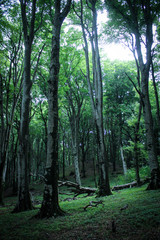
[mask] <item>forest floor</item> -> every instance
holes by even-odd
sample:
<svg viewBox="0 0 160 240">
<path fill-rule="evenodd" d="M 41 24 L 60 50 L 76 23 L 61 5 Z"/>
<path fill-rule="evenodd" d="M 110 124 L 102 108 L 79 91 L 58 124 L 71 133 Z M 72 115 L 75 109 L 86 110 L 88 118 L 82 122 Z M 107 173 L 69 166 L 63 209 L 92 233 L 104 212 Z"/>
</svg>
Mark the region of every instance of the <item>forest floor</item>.
<svg viewBox="0 0 160 240">
<path fill-rule="evenodd" d="M 60 188 L 60 207 L 66 212 L 66 216 L 46 219 L 37 219 L 33 217 L 38 213 L 42 199 L 42 192 L 43 186 L 39 184 L 33 184 L 31 190 L 34 203 L 37 209 L 21 213 L 13 214 L 11 212 L 16 204 L 16 197 L 12 196 L 5 198 L 5 206 L 0 208 L 0 240 L 90 240 L 148 240 L 160 240 L 160 190 L 150 191 L 146 191 L 146 185 L 118 191 L 114 191 L 112 195 L 100 198 L 96 198 L 96 195 L 88 196 L 84 194 L 80 195 L 73 199 L 73 193 L 72 196 L 68 188 L 64 187 Z M 87 207 L 86 211 L 84 208 L 93 201 L 101 203 L 94 207 Z"/>
</svg>

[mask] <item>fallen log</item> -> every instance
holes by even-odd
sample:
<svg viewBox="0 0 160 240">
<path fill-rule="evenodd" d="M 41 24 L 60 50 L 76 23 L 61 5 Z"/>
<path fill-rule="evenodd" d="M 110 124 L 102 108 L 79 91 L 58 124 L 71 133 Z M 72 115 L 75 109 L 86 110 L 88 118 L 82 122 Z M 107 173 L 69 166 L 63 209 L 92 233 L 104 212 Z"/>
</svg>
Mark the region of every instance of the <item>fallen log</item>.
<svg viewBox="0 0 160 240">
<path fill-rule="evenodd" d="M 121 185 L 114 186 L 112 189 L 112 191 L 123 190 L 121 189 L 136 187 L 134 186 L 138 186 L 137 182 L 135 181 L 133 181 L 133 182 Z M 140 184 L 138 185 L 141 186 L 147 183 L 147 181 L 148 183 L 150 179 L 148 178 L 144 179 L 146 180 L 141 180 Z"/>
<path fill-rule="evenodd" d="M 135 186 L 137 186 L 137 182 L 135 181 L 133 182 L 121 185 L 114 186 L 112 189 L 112 191 L 115 191 L 127 188 L 131 188 Z"/>
<path fill-rule="evenodd" d="M 75 193 L 76 193 L 76 196 L 80 194 L 88 193 L 87 194 L 89 195 L 95 193 L 97 189 L 96 188 L 84 187 L 83 187 L 78 184 L 73 182 L 67 181 L 63 182 L 65 181 L 58 181 L 58 186 L 60 187 L 65 186 L 75 188 L 70 190 Z"/>
</svg>

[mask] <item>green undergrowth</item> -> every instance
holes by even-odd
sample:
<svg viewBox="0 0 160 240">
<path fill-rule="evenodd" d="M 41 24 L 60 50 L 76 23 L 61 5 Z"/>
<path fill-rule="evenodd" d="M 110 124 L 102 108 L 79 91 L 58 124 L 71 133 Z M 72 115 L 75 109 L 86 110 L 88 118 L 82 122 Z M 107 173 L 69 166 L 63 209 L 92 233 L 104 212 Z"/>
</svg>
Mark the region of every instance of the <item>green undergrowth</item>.
<svg viewBox="0 0 160 240">
<path fill-rule="evenodd" d="M 147 238 L 150 234 L 153 236 L 152 230 L 155 234 L 159 234 L 159 232 L 154 232 L 160 230 L 160 190 L 152 191 L 146 191 L 146 186 L 141 187 L 132 188 L 115 192 L 109 196 L 98 198 L 95 196 L 86 197 L 86 195 L 81 195 L 73 200 L 73 195 L 65 195 L 64 192 L 68 193 L 66 188 L 62 189 L 63 193 L 60 197 L 60 206 L 66 213 L 66 215 L 62 217 L 46 219 L 37 219 L 33 217 L 38 213 L 39 209 L 34 210 L 21 213 L 13 214 L 11 213 L 15 199 L 11 198 L 6 198 L 6 207 L 0 207 L 0 239 L 3 240 L 38 240 L 51 239 L 55 240 L 62 239 L 95 239 L 99 240 L 118 239 L 159 239 L 157 238 Z M 100 201 L 104 204 L 100 204 L 95 207 L 88 207 L 84 212 L 84 207 L 88 205 L 92 201 Z M 41 196 L 36 196 L 36 201 L 41 200 Z M 41 204 L 37 203 L 36 207 L 39 208 Z M 116 229 L 114 233 L 113 221 Z"/>
</svg>

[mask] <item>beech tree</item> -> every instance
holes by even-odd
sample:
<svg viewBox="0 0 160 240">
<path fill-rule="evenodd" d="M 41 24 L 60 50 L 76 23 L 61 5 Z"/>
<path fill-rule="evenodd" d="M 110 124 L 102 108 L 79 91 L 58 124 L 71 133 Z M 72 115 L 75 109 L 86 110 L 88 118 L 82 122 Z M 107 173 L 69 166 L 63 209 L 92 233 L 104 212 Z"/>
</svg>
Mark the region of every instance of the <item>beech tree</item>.
<svg viewBox="0 0 160 240">
<path fill-rule="evenodd" d="M 32 2 L 27 3 L 25 0 L 20 0 L 21 12 L 23 28 L 24 44 L 24 62 L 23 85 L 23 93 L 22 98 L 21 115 L 20 124 L 19 141 L 19 145 L 18 168 L 18 201 L 14 210 L 14 212 L 17 212 L 32 209 L 32 203 L 30 198 L 28 178 L 29 177 L 28 168 L 28 163 L 29 141 L 29 128 L 30 106 L 30 99 L 31 101 L 30 93 L 32 84 L 31 77 L 31 59 L 32 45 L 34 37 L 35 31 L 35 24 L 36 4 L 36 0 L 32 0 Z M 30 14 L 27 11 L 28 3 L 31 8 L 31 12 Z M 30 15 L 30 22 L 28 18 L 27 20 L 29 14 Z"/>
<path fill-rule="evenodd" d="M 11 8 L 2 19 L 2 29 L 1 27 L 2 40 L 0 46 L 1 53 L 0 55 L 1 61 L 0 72 L 1 70 L 0 77 L 0 204 L 4 204 L 3 197 L 3 193 L 5 185 L 6 176 L 8 161 L 8 157 L 10 142 L 10 138 L 12 130 L 13 125 L 15 120 L 14 119 L 16 108 L 20 98 L 22 87 L 22 73 L 23 73 L 22 69 L 23 65 L 22 60 L 23 56 L 22 43 L 22 37 L 20 24 L 16 22 L 18 14 L 13 11 L 12 5 Z M 12 22 L 6 18 L 7 14 L 11 16 Z M 4 37 L 5 41 L 2 41 Z"/>
<path fill-rule="evenodd" d="M 78 76 L 72 79 L 76 82 L 76 89 L 73 89 L 70 83 L 71 80 L 69 78 L 68 81 L 67 80 L 69 88 L 67 92 L 66 90 L 66 97 L 68 102 L 67 113 L 69 118 L 71 131 L 72 135 L 72 149 L 74 161 L 75 171 L 76 181 L 80 186 L 81 184 L 79 166 L 79 126 L 81 111 L 82 106 L 83 102 L 83 97 L 80 93 L 80 89 L 77 78 L 80 76 Z"/>
<path fill-rule="evenodd" d="M 58 195 L 58 89 L 59 75 L 60 65 L 59 61 L 60 45 L 60 37 L 61 27 L 63 22 L 70 10 L 71 0 L 67 0 L 66 4 L 61 4 L 64 2 L 60 0 L 55 0 L 53 5 L 47 5 L 50 7 L 49 11 L 52 24 L 52 39 L 51 52 L 50 73 L 50 77 L 48 83 L 48 128 L 47 151 L 47 161 L 45 171 L 45 186 L 42 205 L 39 214 L 40 218 L 62 215 L 63 213 L 59 206 Z"/>
<path fill-rule="evenodd" d="M 113 164 L 113 171 L 116 171 L 116 165 L 120 163 L 119 159 L 121 159 L 123 169 L 123 173 L 126 174 L 127 170 L 127 157 L 124 149 L 131 138 L 132 132 L 127 122 L 128 118 L 132 115 L 137 98 L 135 96 L 135 91 L 133 85 L 129 80 L 126 74 L 132 76 L 133 82 L 137 81 L 136 78 L 136 68 L 134 62 L 107 61 L 103 62 L 104 74 L 104 105 L 105 115 L 106 129 L 108 137 L 108 144 L 109 156 L 110 160 Z"/>
<path fill-rule="evenodd" d="M 103 94 L 102 77 L 102 73 L 100 60 L 98 40 L 97 23 L 97 13 L 96 4 L 99 2 L 96 0 L 90 0 L 85 2 L 87 7 L 85 10 L 83 1 L 81 0 L 80 3 L 80 14 L 75 8 L 75 11 L 80 20 L 80 24 L 81 24 L 84 42 L 84 47 L 86 62 L 86 78 L 88 83 L 88 87 L 90 96 L 92 111 L 94 119 L 97 132 L 97 140 L 99 159 L 99 196 L 110 195 L 111 193 L 109 181 L 108 170 L 108 165 L 106 152 L 106 148 L 104 138 L 103 115 Z M 90 41 L 92 54 L 92 65 L 93 83 L 91 83 L 91 76 L 90 72 L 91 70 L 89 58 L 88 36 Z M 90 11 L 89 18 L 85 18 L 85 14 L 88 10 Z"/>
<path fill-rule="evenodd" d="M 159 167 L 156 150 L 156 144 L 154 135 L 154 131 L 153 120 L 149 95 L 149 74 L 152 61 L 152 56 L 153 34 L 153 25 L 155 20 L 158 16 L 159 9 L 160 5 L 159 1 L 145 0 L 147 1 L 134 1 L 130 0 L 120 1 L 115 0 L 113 1 L 104 0 L 108 9 L 111 17 L 114 23 L 115 29 L 119 26 L 122 34 L 122 29 L 124 30 L 124 34 L 128 33 L 128 35 L 132 36 L 132 40 L 135 41 L 135 49 L 137 53 L 138 58 L 138 62 L 140 70 L 141 76 L 140 95 L 143 107 L 143 114 L 145 122 L 146 133 L 147 141 L 147 146 L 149 159 L 149 163 L 151 171 L 151 181 L 147 189 L 155 189 L 160 188 L 160 172 Z M 145 48 L 145 54 L 143 53 L 142 48 L 142 44 Z"/>
</svg>

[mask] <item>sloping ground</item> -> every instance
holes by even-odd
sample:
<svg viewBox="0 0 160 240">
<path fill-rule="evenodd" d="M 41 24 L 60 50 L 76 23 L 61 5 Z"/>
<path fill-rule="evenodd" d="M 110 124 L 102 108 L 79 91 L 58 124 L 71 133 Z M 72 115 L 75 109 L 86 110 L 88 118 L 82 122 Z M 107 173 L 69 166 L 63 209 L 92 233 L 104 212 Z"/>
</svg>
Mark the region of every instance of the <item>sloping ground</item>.
<svg viewBox="0 0 160 240">
<path fill-rule="evenodd" d="M 151 229 L 145 228 L 147 229 L 130 229 L 129 225 L 125 230 L 121 225 L 122 229 L 118 228 L 116 233 L 112 233 L 105 224 L 103 226 L 99 225 L 98 227 L 98 225 L 92 226 L 94 225 L 89 225 L 71 230 L 61 231 L 56 234 L 46 235 L 46 239 L 53 240 L 53 239 L 58 240 L 68 240 L 66 239 L 73 240 L 159 240 L 160 238 L 160 227 L 156 227 Z"/>
<path fill-rule="evenodd" d="M 76 200 L 64 201 L 67 196 L 60 196 L 60 207 L 67 212 L 66 216 L 62 217 L 41 220 L 33 218 L 38 210 L 15 214 L 10 213 L 13 207 L 14 202 L 14 198 L 7 199 L 7 207 L 3 208 L 0 208 L 0 240 L 54 240 L 123 240 L 160 240 L 160 190 L 152 191 L 146 191 L 146 186 L 138 188 L 133 188 L 116 192 L 114 192 L 111 196 L 100 198 L 95 198 L 95 196 L 89 197 L 77 197 Z M 84 207 L 88 205 L 90 201 L 103 201 L 103 204 L 100 204 L 95 207 L 88 207 L 84 212 Z M 38 195 L 36 199 L 40 198 Z"/>
</svg>

